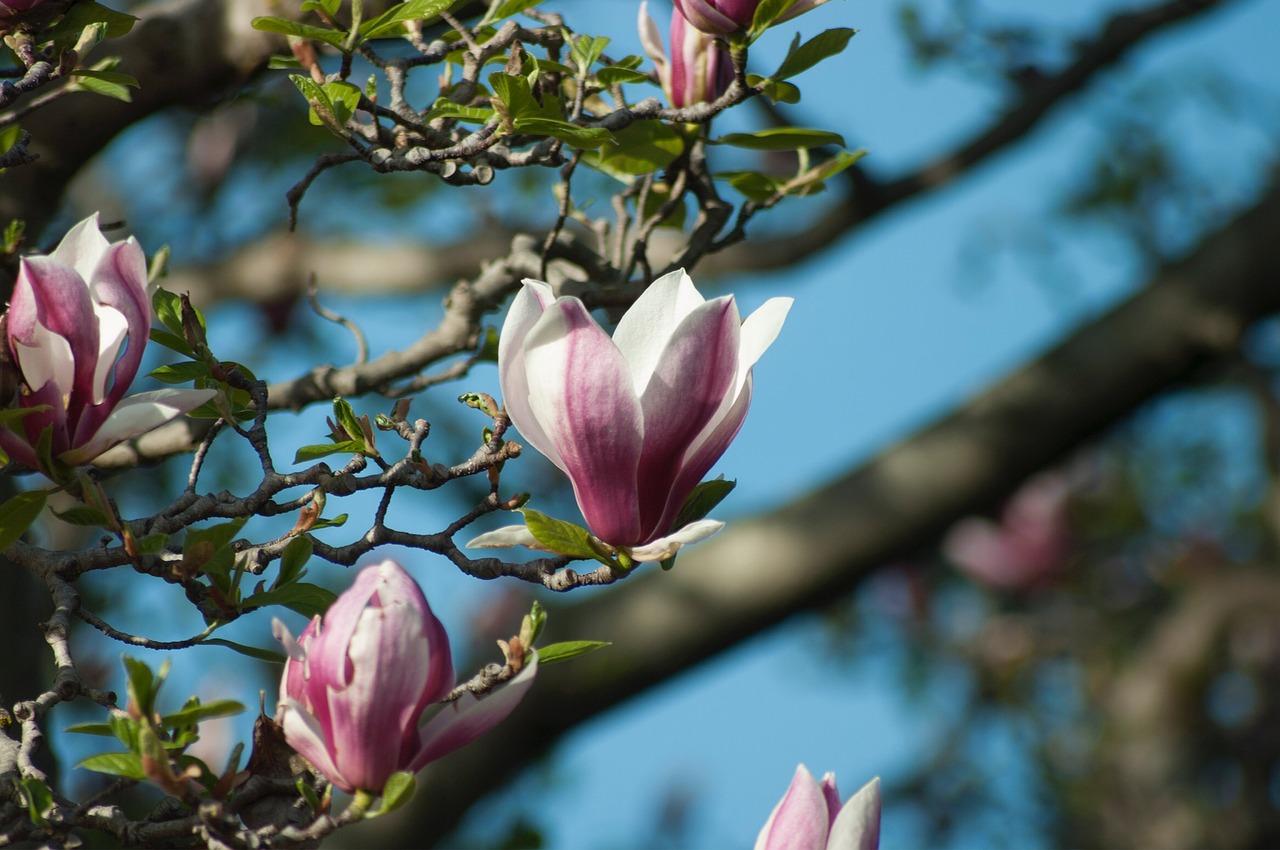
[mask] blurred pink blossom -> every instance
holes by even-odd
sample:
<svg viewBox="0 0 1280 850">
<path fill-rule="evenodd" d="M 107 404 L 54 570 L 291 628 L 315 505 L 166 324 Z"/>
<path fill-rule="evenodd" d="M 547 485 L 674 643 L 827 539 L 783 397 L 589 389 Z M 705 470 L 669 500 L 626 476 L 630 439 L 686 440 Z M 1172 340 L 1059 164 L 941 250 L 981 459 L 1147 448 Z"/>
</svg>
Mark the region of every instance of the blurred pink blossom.
<svg viewBox="0 0 1280 850">
<path fill-rule="evenodd" d="M 834 774 L 827 772 L 819 784 L 804 765 L 799 765 L 786 792 L 774 809 L 758 836 L 754 850 L 877 850 L 879 843 L 881 805 L 878 778 L 871 779 L 842 806 Z"/>
</svg>

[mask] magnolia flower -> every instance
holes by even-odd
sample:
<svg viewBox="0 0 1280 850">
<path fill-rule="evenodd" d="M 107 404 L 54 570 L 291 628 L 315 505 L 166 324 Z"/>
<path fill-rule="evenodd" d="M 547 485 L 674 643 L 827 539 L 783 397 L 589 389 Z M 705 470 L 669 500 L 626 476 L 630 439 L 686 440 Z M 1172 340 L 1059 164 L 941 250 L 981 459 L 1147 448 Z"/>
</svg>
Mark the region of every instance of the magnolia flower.
<svg viewBox="0 0 1280 850">
<path fill-rule="evenodd" d="M 657 23 L 647 14 L 647 0 L 641 6 L 639 17 L 639 33 L 645 50 L 655 63 L 664 90 L 672 107 L 681 108 L 697 103 L 713 101 L 728 89 L 733 79 L 733 68 L 729 57 L 723 46 L 714 38 L 690 25 L 678 9 L 673 10 L 670 38 L 672 56 L 668 63 Z"/>
<path fill-rule="evenodd" d="M 167 389 L 123 397 L 137 373 L 149 334 L 151 319 L 145 258 L 135 239 L 109 244 L 99 229 L 96 213 L 73 227 L 50 256 L 23 258 L 5 321 L 8 348 L 25 384 L 17 403 L 24 408 L 48 406 L 24 417 L 10 429 L 0 428 L 0 448 L 28 467 L 40 466 L 35 450 L 45 429 L 50 430 L 50 456 L 70 466 L 86 464 L 112 446 L 150 430 L 198 406 L 216 395 L 212 389 Z"/>
<path fill-rule="evenodd" d="M 415 771 L 482 735 L 510 714 L 534 680 L 537 658 L 498 690 L 479 698 L 469 692 L 447 705 L 419 729 L 424 710 L 448 697 L 455 683 L 448 638 L 441 623 L 434 617 L 419 587 L 398 564 L 389 560 L 363 568 L 351 587 L 339 596 L 322 618 L 314 617 L 296 641 L 279 620 L 273 621 L 275 634 L 288 652 L 276 715 L 288 743 L 336 786 L 345 791 L 380 792 L 393 772 Z"/>
<path fill-rule="evenodd" d="M 754 850 L 875 850 L 879 847 L 880 815 L 879 778 L 874 778 L 865 785 L 842 806 L 834 775 L 828 771 L 819 784 L 804 766 L 799 765 L 789 788 L 775 808 L 757 838 Z"/>
<path fill-rule="evenodd" d="M 1040 475 L 1029 480 L 1011 497 L 1002 510 L 999 524 L 982 517 L 969 517 L 958 522 L 949 530 L 942 543 L 942 550 L 949 560 L 970 577 L 990 586 L 1011 590 L 1027 589 L 1043 584 L 1060 570 L 1070 553 L 1070 532 L 1068 510 L 1070 487 L 1066 474 L 1054 472 Z"/>
<path fill-rule="evenodd" d="M 526 279 L 504 323 L 499 344 L 500 380 L 507 412 L 525 439 L 569 476 L 581 511 L 595 537 L 638 561 L 661 560 L 721 529 L 722 523 L 704 519 L 679 529 L 671 528 L 683 503 L 737 434 L 747 414 L 752 392 L 752 367 L 777 336 L 793 300 L 773 297 L 743 322 L 732 295 L 705 301 L 683 269 L 656 279 L 623 316 L 611 340 L 577 297 L 555 298 L 548 284 Z M 469 546 L 539 546 L 525 526 L 512 526 L 478 537 Z"/>
<path fill-rule="evenodd" d="M 709 34 L 725 35 L 749 28 L 761 0 L 674 0 L 676 8 L 695 27 Z M 798 0 L 779 18 L 779 22 L 795 17 L 820 5 L 827 0 Z"/>
<path fill-rule="evenodd" d="M 45 0 L 0 0 L 0 19 L 2 19 L 28 11 L 45 2 Z"/>
</svg>

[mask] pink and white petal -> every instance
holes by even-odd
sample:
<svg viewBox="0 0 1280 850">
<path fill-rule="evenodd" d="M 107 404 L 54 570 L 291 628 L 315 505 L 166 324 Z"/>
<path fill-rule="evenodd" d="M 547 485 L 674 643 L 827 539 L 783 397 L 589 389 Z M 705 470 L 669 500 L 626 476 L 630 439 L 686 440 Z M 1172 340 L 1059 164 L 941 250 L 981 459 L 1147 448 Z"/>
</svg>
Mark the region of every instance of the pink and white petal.
<svg viewBox="0 0 1280 850">
<path fill-rule="evenodd" d="M 445 705 L 441 711 L 431 718 L 421 731 L 421 748 L 407 768 L 413 772 L 476 739 L 500 723 L 516 708 L 533 682 L 537 671 L 538 662 L 536 654 L 517 676 L 495 690 L 479 698 L 470 693 L 464 693 L 457 701 Z"/>
<path fill-rule="evenodd" d="M 828 827 L 828 817 L 825 797 L 817 782 L 804 766 L 799 765 L 789 788 L 773 811 L 757 839 L 754 850 L 822 850 L 827 847 Z"/>
<path fill-rule="evenodd" d="M 11 339 L 24 344 L 43 345 L 33 336 L 44 331 L 63 338 L 70 345 L 74 378 L 71 382 L 58 381 L 62 392 L 86 400 L 93 380 L 98 349 L 98 325 L 86 283 L 71 267 L 54 262 L 48 257 L 32 257 L 23 260 L 14 292 L 14 307 L 11 311 L 9 332 Z M 74 399 L 67 408 L 78 409 L 79 405 Z"/>
<path fill-rule="evenodd" d="M 412 615 L 403 625 L 406 631 L 416 635 L 426 644 L 428 655 L 428 676 L 421 691 L 414 717 L 418 717 L 427 705 L 440 701 L 452 690 L 455 682 L 449 639 L 443 624 L 435 616 L 420 586 L 397 562 L 388 559 L 374 566 L 384 583 L 378 590 L 385 609 L 388 598 L 404 600 Z"/>
<path fill-rule="evenodd" d="M 776 297 L 769 299 L 746 318 L 741 327 L 737 389 L 741 390 L 751 369 L 778 336 L 794 300 L 788 297 Z"/>
<path fill-rule="evenodd" d="M 48 258 L 76 270 L 83 279 L 88 281 L 97 267 L 102 255 L 109 247 L 108 241 L 100 231 L 98 212 L 73 225 Z"/>
<path fill-rule="evenodd" d="M 705 0 L 675 0 L 676 7 L 693 25 L 703 32 L 722 35 L 733 33 L 740 28 L 735 21 L 718 11 L 713 4 Z"/>
<path fill-rule="evenodd" d="M 876 776 L 846 802 L 833 823 L 826 850 L 878 850 L 879 845 L 881 812 L 880 781 Z"/>
<path fill-rule="evenodd" d="M 797 16 L 805 13 L 827 2 L 827 0 L 799 0 L 778 19 L 779 23 L 789 20 Z"/>
<path fill-rule="evenodd" d="M 276 721 L 282 728 L 287 742 L 333 784 L 341 789 L 350 793 L 357 789 L 343 775 L 329 750 L 329 743 L 319 722 L 297 701 L 283 697 L 277 707 Z"/>
<path fill-rule="evenodd" d="M 107 400 L 108 384 L 116 373 L 118 355 L 130 330 L 124 314 L 111 307 L 100 307 L 98 311 L 99 335 L 99 349 L 92 386 L 92 393 L 86 404 L 96 406 Z M 123 395 L 129 384 L 118 381 L 119 395 Z M 112 395 L 117 395 L 113 387 Z"/>
<path fill-rule="evenodd" d="M 564 466 L 555 447 L 531 409 L 529 402 L 530 390 L 529 375 L 525 361 L 525 342 L 529 332 L 555 300 L 554 293 L 548 284 L 527 278 L 522 288 L 516 295 L 506 317 L 499 339 L 499 378 L 505 408 L 516 428 L 532 447 L 550 459 L 555 465 L 563 470 Z"/>
<path fill-rule="evenodd" d="M 733 298 L 725 297 L 701 304 L 679 324 L 663 351 L 641 400 L 644 418 L 644 445 L 637 482 L 642 534 L 644 541 L 668 531 L 672 517 L 666 516 L 668 503 L 684 501 L 695 482 L 682 492 L 676 487 L 688 449 L 722 407 L 725 396 L 733 389 L 737 368 L 740 322 Z"/>
<path fill-rule="evenodd" d="M 685 317 L 704 302 L 686 272 L 682 268 L 662 276 L 651 283 L 622 317 L 613 335 L 613 341 L 627 363 L 637 396 L 642 395 L 672 335 Z"/>
<path fill-rule="evenodd" d="M 829 820 L 829 825 L 833 823 L 842 807 L 840 795 L 834 772 L 826 772 L 820 783 L 820 787 L 824 795 L 827 805 Z"/>
<path fill-rule="evenodd" d="M 693 544 L 706 539 L 723 529 L 724 523 L 716 520 L 702 519 L 688 524 L 676 532 L 639 547 L 628 550 L 629 555 L 637 562 L 660 561 L 672 556 L 684 546 Z"/>
<path fill-rule="evenodd" d="M 510 525 L 479 535 L 465 544 L 465 548 L 512 548 L 520 546 L 545 551 L 550 551 L 539 542 L 525 525 Z"/>
<path fill-rule="evenodd" d="M 636 486 L 638 466 L 643 446 L 643 420 L 640 403 L 632 389 L 628 367 L 617 348 L 577 298 L 562 298 L 548 308 L 526 338 L 525 355 L 529 375 L 539 377 L 531 386 L 530 401 L 534 416 L 543 424 L 573 484 L 579 506 L 594 535 L 614 546 L 641 542 Z"/>
<path fill-rule="evenodd" d="M 216 395 L 216 391 L 209 389 L 165 389 L 131 396 L 121 401 L 94 434 L 78 433 L 73 436 L 74 449 L 63 454 L 62 460 L 73 465 L 88 463 L 108 449 L 121 442 L 136 437 L 196 408 Z"/>
<path fill-rule="evenodd" d="M 75 360 L 71 347 L 67 340 L 36 323 L 21 342 L 15 337 L 13 341 L 13 352 L 25 381 L 32 390 L 39 390 L 51 381 L 58 390 L 58 396 L 68 395 L 74 384 Z"/>
<path fill-rule="evenodd" d="M 431 657 L 427 643 L 421 639 L 416 613 L 405 599 L 381 599 L 382 605 L 365 607 L 344 658 L 352 673 L 346 689 L 329 688 L 331 743 L 346 779 L 359 788 L 379 792 L 390 775 L 406 766 L 400 762 L 405 735 L 415 735 L 419 712 L 416 704 L 427 684 Z M 388 592 L 384 584 L 378 591 L 379 598 Z"/>
<path fill-rule="evenodd" d="M 119 351 L 118 347 L 111 351 L 110 358 L 115 365 L 115 380 L 109 392 L 110 399 L 118 402 L 136 376 L 149 335 L 151 320 L 151 313 L 147 290 L 147 273 L 145 257 L 136 239 L 131 239 L 109 246 L 89 282 L 100 318 L 108 309 L 116 312 L 124 319 L 128 344 L 119 362 L 115 363 Z"/>
</svg>

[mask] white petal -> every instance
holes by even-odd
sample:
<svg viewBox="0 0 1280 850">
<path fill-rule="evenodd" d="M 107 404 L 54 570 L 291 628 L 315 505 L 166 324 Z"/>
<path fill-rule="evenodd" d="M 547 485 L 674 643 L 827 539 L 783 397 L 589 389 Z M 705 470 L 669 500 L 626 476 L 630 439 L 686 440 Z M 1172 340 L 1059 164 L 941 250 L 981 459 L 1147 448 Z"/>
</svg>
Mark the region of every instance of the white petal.
<svg viewBox="0 0 1280 850">
<path fill-rule="evenodd" d="M 619 322 L 612 339 L 629 366 L 637 396 L 642 396 L 670 337 L 683 319 L 705 301 L 686 272 L 681 269 L 656 279 L 627 311 Z"/>
<path fill-rule="evenodd" d="M 26 345 L 16 342 L 16 356 L 25 381 L 33 391 L 38 390 L 52 380 L 64 397 L 70 393 L 73 387 L 75 371 L 74 357 L 69 342 L 63 337 L 35 322 L 30 339 L 35 345 Z"/>
<path fill-rule="evenodd" d="M 666 56 L 658 26 L 647 10 L 647 0 L 642 0 L 639 13 L 638 24 L 638 29 L 641 42 L 645 51 L 658 68 L 660 73 L 667 62 Z"/>
<path fill-rule="evenodd" d="M 743 321 L 740 340 L 739 363 L 737 385 L 734 396 L 740 391 L 749 371 L 777 337 L 793 303 L 793 299 L 789 297 L 776 297 L 768 300 Z"/>
<path fill-rule="evenodd" d="M 480 535 L 463 545 L 467 548 L 510 548 L 521 546 L 544 551 L 549 551 L 539 543 L 525 525 L 511 525 Z"/>
<path fill-rule="evenodd" d="M 702 519 L 686 525 L 673 534 L 629 550 L 628 554 L 636 561 L 661 561 L 673 555 L 684 546 L 699 542 L 719 532 L 724 526 L 724 522 L 708 519 Z"/>
<path fill-rule="evenodd" d="M 564 464 L 546 431 L 531 409 L 529 399 L 531 388 L 525 357 L 525 339 L 548 307 L 555 302 L 554 294 L 549 284 L 526 278 L 522 289 L 516 294 L 503 325 L 499 340 L 499 378 L 505 408 L 515 426 L 529 444 L 563 470 Z"/>
<path fill-rule="evenodd" d="M 108 387 L 107 383 L 115 367 L 122 344 L 129 329 L 127 319 L 118 309 L 94 304 L 99 326 L 99 351 L 92 388 L 93 392 L 92 405 L 101 404 L 105 399 Z"/>
<path fill-rule="evenodd" d="M 61 458 L 66 463 L 77 465 L 89 462 L 116 444 L 134 438 L 194 409 L 214 397 L 217 391 L 210 389 L 167 389 L 133 395 L 122 400 L 107 418 L 93 438 L 83 445 L 63 454 Z"/>
<path fill-rule="evenodd" d="M 879 843 L 881 810 L 880 781 L 877 776 L 865 785 L 845 803 L 832 825 L 826 850 L 877 850 Z"/>
<path fill-rule="evenodd" d="M 75 269 L 84 281 L 91 281 L 103 255 L 109 247 L 108 241 L 102 234 L 99 227 L 98 214 L 94 213 L 71 228 L 50 255 L 50 259 Z"/>
</svg>

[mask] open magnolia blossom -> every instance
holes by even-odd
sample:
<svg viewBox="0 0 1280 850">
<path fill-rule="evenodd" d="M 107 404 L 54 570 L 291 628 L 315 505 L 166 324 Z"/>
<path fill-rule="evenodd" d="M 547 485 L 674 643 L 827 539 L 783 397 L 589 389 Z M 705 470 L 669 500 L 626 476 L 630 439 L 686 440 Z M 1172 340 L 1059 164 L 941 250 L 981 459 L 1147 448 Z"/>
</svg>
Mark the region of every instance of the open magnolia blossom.
<svg viewBox="0 0 1280 850">
<path fill-rule="evenodd" d="M 676 8 L 695 27 L 709 34 L 725 35 L 749 28 L 761 0 L 674 0 Z M 783 21 L 792 18 L 823 4 L 827 0 L 796 0 L 777 21 Z"/>
<path fill-rule="evenodd" d="M 468 692 L 445 706 L 420 729 L 418 724 L 427 708 L 447 698 L 455 683 L 448 637 L 417 584 L 398 564 L 389 560 L 363 568 L 350 588 L 340 595 L 323 617 L 315 616 L 296 641 L 279 620 L 273 621 L 275 634 L 288 652 L 276 716 L 288 743 L 336 786 L 345 791 L 380 793 L 390 776 L 399 771 L 415 771 L 486 733 L 509 715 L 532 683 L 538 666 L 536 656 L 513 678 L 482 698 Z"/>
<path fill-rule="evenodd" d="M 499 373 L 507 413 L 524 438 L 570 477 L 579 507 L 594 537 L 637 561 L 661 560 L 722 528 L 716 520 L 700 520 L 677 529 L 672 527 L 685 500 L 731 443 L 745 420 L 752 393 L 752 367 L 778 335 L 793 299 L 772 298 L 743 321 L 732 295 L 705 301 L 683 269 L 656 279 L 623 316 L 612 338 L 600 327 L 579 298 L 555 298 L 549 284 L 528 279 L 512 304 L 499 340 Z M 472 547 L 535 545 L 533 536 L 525 526 L 511 526 L 479 537 L 467 544 Z"/>
<path fill-rule="evenodd" d="M 819 784 L 803 764 L 796 768 L 790 787 L 775 808 L 757 838 L 754 850 L 877 850 L 879 843 L 881 805 L 878 778 L 873 779 L 865 785 L 842 806 L 834 774 L 827 772 Z"/>
<path fill-rule="evenodd" d="M 50 457 L 71 466 L 86 464 L 111 447 L 146 432 L 210 400 L 216 392 L 208 389 L 166 389 L 123 397 L 137 373 L 150 332 L 151 317 L 145 256 L 135 239 L 109 244 L 101 233 L 96 214 L 74 225 L 51 255 L 23 258 L 5 321 L 7 344 L 24 383 L 17 405 L 26 408 L 45 407 L 0 430 L 0 445 L 11 457 L 34 469 L 40 466 L 35 450 L 45 429 L 50 429 Z"/>
<path fill-rule="evenodd" d="M 733 79 L 733 67 L 729 56 L 723 45 L 711 36 L 690 25 L 678 8 L 673 10 L 670 35 L 671 55 L 669 61 L 663 46 L 658 25 L 648 13 L 647 0 L 641 4 L 639 16 L 639 34 L 645 51 L 655 63 L 663 89 L 673 107 L 682 108 L 696 103 L 713 101 L 727 91 Z"/>
</svg>

